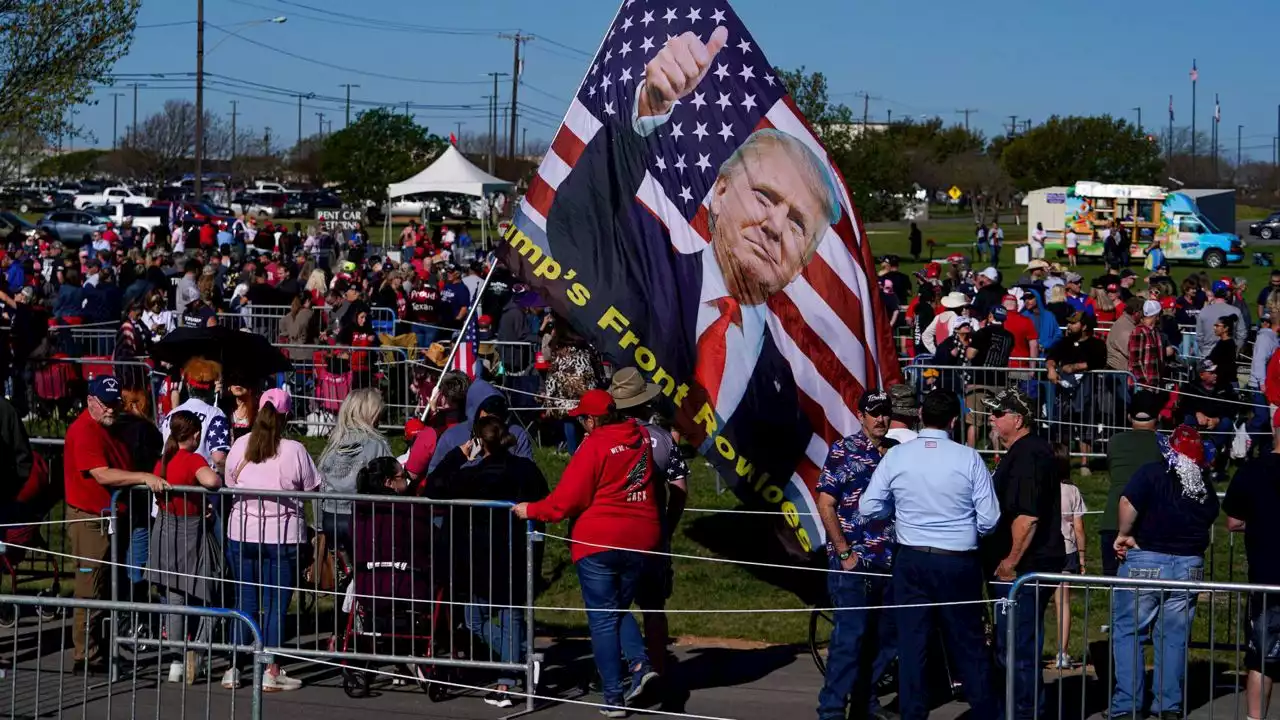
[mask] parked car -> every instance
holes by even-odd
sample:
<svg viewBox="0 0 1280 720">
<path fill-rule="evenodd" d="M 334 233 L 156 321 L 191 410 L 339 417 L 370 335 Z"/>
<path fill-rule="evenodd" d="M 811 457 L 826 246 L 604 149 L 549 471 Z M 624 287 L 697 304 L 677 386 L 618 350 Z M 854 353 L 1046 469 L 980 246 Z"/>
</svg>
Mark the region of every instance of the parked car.
<svg viewBox="0 0 1280 720">
<path fill-rule="evenodd" d="M 178 204 L 181 209 L 181 215 L 183 222 L 192 223 L 212 222 L 216 224 L 224 222 L 229 225 L 235 221 L 234 214 L 221 213 L 205 204 L 201 203 L 183 202 Z M 174 203 L 167 201 L 157 201 L 151 204 L 153 208 L 162 208 L 167 212 Z"/>
<path fill-rule="evenodd" d="M 45 213 L 53 209 L 56 205 L 56 194 L 28 189 L 17 188 L 0 192 L 0 206 L 12 208 L 21 213 Z"/>
<path fill-rule="evenodd" d="M 84 212 L 104 217 L 119 226 L 123 226 L 127 220 L 136 228 L 145 228 L 149 234 L 155 228 L 168 223 L 168 213 L 166 208 L 128 204 L 96 206 L 84 208 Z"/>
<path fill-rule="evenodd" d="M 1249 235 L 1269 240 L 1280 236 L 1280 210 L 1268 216 L 1267 218 L 1261 221 L 1253 223 L 1249 226 Z"/>
<path fill-rule="evenodd" d="M 101 232 L 105 230 L 109 218 L 79 210 L 56 210 L 48 214 L 37 223 L 37 227 L 46 228 L 57 238 L 66 245 L 75 246 L 91 242 L 93 231 Z"/>
<path fill-rule="evenodd" d="M 75 208 L 108 204 L 131 203 L 141 205 L 148 205 L 152 203 L 153 199 L 124 186 L 118 186 L 105 189 L 99 193 L 76 194 L 74 201 Z"/>
<path fill-rule="evenodd" d="M 322 191 L 305 191 L 300 194 L 300 198 L 305 208 L 305 214 L 309 217 L 314 217 L 315 210 L 341 209 L 344 205 L 343 200 L 332 192 Z"/>
<path fill-rule="evenodd" d="M 248 217 L 261 217 L 272 218 L 276 216 L 277 208 L 272 204 L 261 199 L 257 194 L 249 192 L 243 192 L 236 195 L 231 204 L 231 208 L 236 214 Z"/>
<path fill-rule="evenodd" d="M 7 240 L 12 234 L 17 233 L 23 235 L 27 234 L 36 229 L 36 225 L 11 212 L 5 211 L 0 213 L 0 238 Z"/>
</svg>

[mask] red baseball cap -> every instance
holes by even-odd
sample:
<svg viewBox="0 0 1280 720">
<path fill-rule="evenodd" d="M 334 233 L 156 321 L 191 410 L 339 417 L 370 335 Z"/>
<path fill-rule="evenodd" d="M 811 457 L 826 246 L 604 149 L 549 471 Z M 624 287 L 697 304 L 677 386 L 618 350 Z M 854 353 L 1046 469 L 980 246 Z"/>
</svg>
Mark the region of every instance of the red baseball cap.
<svg viewBox="0 0 1280 720">
<path fill-rule="evenodd" d="M 605 415 L 615 407 L 613 398 L 606 390 L 594 389 L 585 393 L 580 399 L 576 407 L 569 411 L 568 415 L 572 417 Z"/>
<path fill-rule="evenodd" d="M 924 268 L 925 277 L 929 279 L 936 279 L 940 277 L 941 269 L 939 263 L 935 262 L 929 262 Z"/>
<path fill-rule="evenodd" d="M 416 436 L 425 428 L 425 424 L 419 419 L 415 417 L 408 420 L 404 427 L 405 440 L 412 443 Z"/>
</svg>

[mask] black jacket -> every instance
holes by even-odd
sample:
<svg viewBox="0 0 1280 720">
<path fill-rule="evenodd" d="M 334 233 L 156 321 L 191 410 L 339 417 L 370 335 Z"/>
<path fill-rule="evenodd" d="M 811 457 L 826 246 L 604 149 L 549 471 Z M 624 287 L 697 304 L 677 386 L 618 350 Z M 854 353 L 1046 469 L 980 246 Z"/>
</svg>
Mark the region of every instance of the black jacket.
<svg viewBox="0 0 1280 720">
<path fill-rule="evenodd" d="M 513 515 L 506 506 L 481 507 L 473 506 L 446 506 L 437 510 L 445 513 L 445 524 L 452 560 L 448 567 L 437 568 L 436 577 L 447 575 L 455 596 L 462 593 L 500 605 L 524 604 L 527 598 L 525 576 L 527 549 L 527 524 Z M 428 478 L 426 496 L 442 500 L 474 500 L 509 503 L 532 502 L 546 497 L 549 491 L 546 479 L 533 461 L 506 453 L 490 455 L 475 465 L 464 467 L 467 459 L 459 447 L 449 451 Z"/>
</svg>

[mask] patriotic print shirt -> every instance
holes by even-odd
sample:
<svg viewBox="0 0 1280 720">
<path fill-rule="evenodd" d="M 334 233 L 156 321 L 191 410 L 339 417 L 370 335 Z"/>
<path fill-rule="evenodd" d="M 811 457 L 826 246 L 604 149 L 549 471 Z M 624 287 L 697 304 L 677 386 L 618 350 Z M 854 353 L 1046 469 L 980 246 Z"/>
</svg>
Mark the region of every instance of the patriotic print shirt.
<svg viewBox="0 0 1280 720">
<path fill-rule="evenodd" d="M 859 567 L 888 570 L 891 566 L 894 531 L 892 519 L 877 520 L 864 517 L 859 510 L 859 501 L 882 457 L 873 443 L 864 433 L 860 432 L 832 443 L 815 491 L 827 494 L 837 499 L 837 513 L 845 539 L 859 559 Z M 828 541 L 827 548 L 829 557 L 838 561 L 837 552 L 832 542 Z"/>
</svg>

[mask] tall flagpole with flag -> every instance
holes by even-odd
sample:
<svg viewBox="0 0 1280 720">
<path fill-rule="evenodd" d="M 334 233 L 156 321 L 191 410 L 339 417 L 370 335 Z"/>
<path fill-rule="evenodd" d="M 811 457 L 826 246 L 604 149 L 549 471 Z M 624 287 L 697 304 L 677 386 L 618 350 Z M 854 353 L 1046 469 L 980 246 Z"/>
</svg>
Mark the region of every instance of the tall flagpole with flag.
<svg viewBox="0 0 1280 720">
<path fill-rule="evenodd" d="M 1168 133 L 1167 154 L 1166 163 L 1171 164 L 1174 146 L 1174 106 L 1173 95 L 1170 93 L 1168 106 L 1169 124 Z"/>
<path fill-rule="evenodd" d="M 1196 128 L 1196 88 L 1199 74 L 1195 59 L 1193 59 L 1193 64 L 1190 74 L 1192 93 L 1191 124 L 1191 166 L 1189 179 L 1194 180 L 1196 172 L 1197 147 Z"/>
<path fill-rule="evenodd" d="M 1215 93 L 1214 119 L 1213 130 L 1213 144 L 1212 148 L 1213 154 L 1213 181 L 1215 186 L 1217 185 L 1218 175 L 1219 134 L 1221 115 L 1219 97 L 1218 93 Z"/>
</svg>

